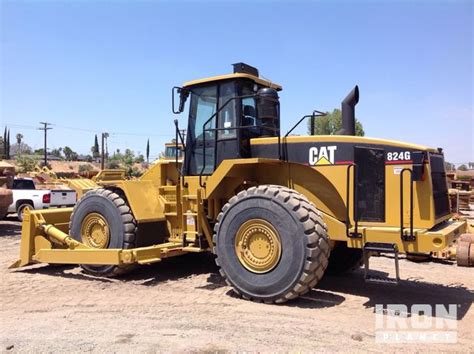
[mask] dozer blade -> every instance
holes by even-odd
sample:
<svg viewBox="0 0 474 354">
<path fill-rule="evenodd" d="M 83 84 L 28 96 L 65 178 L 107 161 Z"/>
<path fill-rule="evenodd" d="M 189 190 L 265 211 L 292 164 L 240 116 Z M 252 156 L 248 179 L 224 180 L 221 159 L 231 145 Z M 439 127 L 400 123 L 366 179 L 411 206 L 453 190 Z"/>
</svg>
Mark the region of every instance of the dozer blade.
<svg viewBox="0 0 474 354">
<path fill-rule="evenodd" d="M 134 263 L 143 264 L 148 264 L 161 261 L 162 258 L 177 256 L 191 251 L 182 247 L 182 243 L 169 242 L 152 246 L 129 249 L 102 249 L 92 248 L 76 240 L 68 234 L 69 222 L 73 208 L 62 208 L 45 210 L 25 211 L 23 220 L 20 250 L 20 259 L 13 263 L 9 268 L 17 268 L 37 263 L 111 265 L 130 264 Z"/>
<path fill-rule="evenodd" d="M 44 229 L 44 225 L 53 225 L 60 231 L 67 233 L 68 231 L 70 216 L 72 212 L 73 208 L 62 208 L 58 209 L 36 210 L 35 211 L 25 210 L 23 217 L 20 250 L 20 258 L 8 268 L 16 268 L 36 263 L 35 256 L 40 249 L 52 249 L 53 245 L 47 236 Z M 60 248 L 60 245 L 55 246 Z"/>
</svg>

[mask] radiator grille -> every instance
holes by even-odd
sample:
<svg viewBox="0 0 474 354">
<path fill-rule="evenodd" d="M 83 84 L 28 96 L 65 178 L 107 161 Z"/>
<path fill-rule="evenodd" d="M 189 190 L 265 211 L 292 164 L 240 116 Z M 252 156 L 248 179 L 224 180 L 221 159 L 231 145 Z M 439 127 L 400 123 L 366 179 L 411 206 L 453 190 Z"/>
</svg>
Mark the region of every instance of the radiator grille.
<svg viewBox="0 0 474 354">
<path fill-rule="evenodd" d="M 439 154 L 430 154 L 430 158 L 431 174 L 433 189 L 433 193 L 435 212 L 435 217 L 438 218 L 446 215 L 450 213 L 449 199 L 446 176 L 444 164 L 444 159 L 443 155 Z"/>
</svg>

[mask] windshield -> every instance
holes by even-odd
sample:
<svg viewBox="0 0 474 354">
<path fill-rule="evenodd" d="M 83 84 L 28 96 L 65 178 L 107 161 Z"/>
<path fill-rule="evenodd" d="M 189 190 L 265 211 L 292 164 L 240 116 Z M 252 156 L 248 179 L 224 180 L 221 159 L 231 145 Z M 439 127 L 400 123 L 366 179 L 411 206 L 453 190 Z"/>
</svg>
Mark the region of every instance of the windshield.
<svg viewBox="0 0 474 354">
<path fill-rule="evenodd" d="M 206 87 L 197 88 L 192 91 L 190 118 L 192 123 L 194 123 L 194 133 L 193 135 L 196 140 L 203 140 L 203 124 L 216 112 L 217 106 L 217 86 L 210 86 Z M 215 127 L 215 117 L 206 125 L 205 129 L 210 129 Z M 206 132 L 206 139 L 212 138 L 213 134 L 212 132 Z"/>
<path fill-rule="evenodd" d="M 174 146 L 167 146 L 165 150 L 165 157 L 176 157 L 177 151 L 176 147 Z"/>
</svg>

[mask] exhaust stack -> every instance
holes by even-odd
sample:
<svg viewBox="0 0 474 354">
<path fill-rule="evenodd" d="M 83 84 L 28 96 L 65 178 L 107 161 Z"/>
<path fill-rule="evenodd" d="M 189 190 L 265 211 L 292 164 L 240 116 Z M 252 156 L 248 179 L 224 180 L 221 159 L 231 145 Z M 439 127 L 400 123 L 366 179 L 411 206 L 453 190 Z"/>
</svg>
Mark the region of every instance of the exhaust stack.
<svg viewBox="0 0 474 354">
<path fill-rule="evenodd" d="M 355 106 L 359 100 L 359 90 L 357 84 L 352 90 L 345 98 L 341 103 L 342 119 L 342 129 L 337 132 L 338 135 L 348 135 L 355 136 Z"/>
</svg>

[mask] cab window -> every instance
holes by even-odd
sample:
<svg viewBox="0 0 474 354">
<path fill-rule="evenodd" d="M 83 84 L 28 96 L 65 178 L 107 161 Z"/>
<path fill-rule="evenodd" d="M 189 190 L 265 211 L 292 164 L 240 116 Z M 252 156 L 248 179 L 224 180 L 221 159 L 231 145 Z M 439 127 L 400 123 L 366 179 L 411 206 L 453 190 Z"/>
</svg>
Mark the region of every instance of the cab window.
<svg viewBox="0 0 474 354">
<path fill-rule="evenodd" d="M 254 97 L 247 97 L 242 99 L 242 105 L 241 109 L 242 115 L 242 126 L 256 126 L 260 125 L 257 119 L 256 102 Z M 256 94 L 255 93 L 253 88 L 254 84 L 246 84 L 242 86 L 242 95 L 244 96 Z"/>
<path fill-rule="evenodd" d="M 218 140 L 236 138 L 237 134 L 236 125 L 236 114 L 235 109 L 237 100 L 228 101 L 236 96 L 236 92 L 235 88 L 236 86 L 234 82 L 229 82 L 220 85 L 219 92 L 219 107 L 222 107 L 222 109 L 219 113 L 219 128 L 221 128 L 218 132 Z"/>
<path fill-rule="evenodd" d="M 193 99 L 191 111 L 191 117 L 195 122 L 194 137 L 198 140 L 203 140 L 203 126 L 206 121 L 216 112 L 217 94 L 217 89 L 215 85 L 210 87 L 206 87 L 200 88 L 193 90 Z M 213 129 L 215 126 L 215 117 L 210 120 L 204 128 L 206 129 Z M 211 138 L 213 132 L 207 131 L 206 134 L 206 139 Z"/>
<path fill-rule="evenodd" d="M 13 184 L 12 189 L 19 190 L 34 190 L 35 188 L 34 182 L 32 180 L 20 179 L 18 180 L 14 180 Z"/>
</svg>

